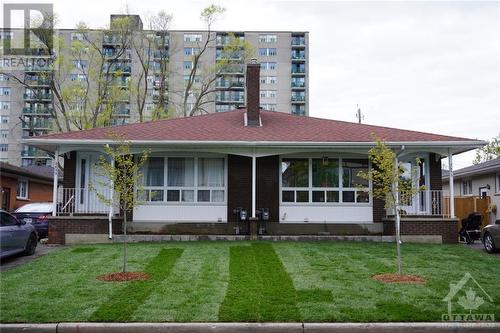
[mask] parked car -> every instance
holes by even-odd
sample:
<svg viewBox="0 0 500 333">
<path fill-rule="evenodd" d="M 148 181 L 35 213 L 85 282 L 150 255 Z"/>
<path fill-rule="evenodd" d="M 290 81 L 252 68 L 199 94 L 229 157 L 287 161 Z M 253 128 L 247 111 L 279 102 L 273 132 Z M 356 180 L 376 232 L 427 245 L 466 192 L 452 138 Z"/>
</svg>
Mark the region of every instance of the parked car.
<svg viewBox="0 0 500 333">
<path fill-rule="evenodd" d="M 495 224 L 488 225 L 483 228 L 481 236 L 482 241 L 485 248 L 488 253 L 492 253 L 500 251 L 500 220 L 496 220 Z"/>
<path fill-rule="evenodd" d="M 22 253 L 26 255 L 31 255 L 35 253 L 38 241 L 38 237 L 35 229 L 33 225 L 19 220 L 13 215 L 0 209 L 0 258 L 4 258 L 15 254 Z"/>
<path fill-rule="evenodd" d="M 14 213 L 17 219 L 33 225 L 35 228 L 39 237 L 44 238 L 48 236 L 48 217 L 52 215 L 53 207 L 51 202 L 44 202 L 42 203 L 30 203 L 23 206 L 17 209 Z"/>
</svg>

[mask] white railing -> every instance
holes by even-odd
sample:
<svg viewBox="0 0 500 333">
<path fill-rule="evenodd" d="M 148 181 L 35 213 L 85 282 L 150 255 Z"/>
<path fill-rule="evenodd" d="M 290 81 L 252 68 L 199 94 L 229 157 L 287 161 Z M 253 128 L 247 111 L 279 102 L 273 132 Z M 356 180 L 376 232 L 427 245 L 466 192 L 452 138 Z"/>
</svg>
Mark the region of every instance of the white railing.
<svg viewBox="0 0 500 333">
<path fill-rule="evenodd" d="M 95 189 L 83 188 L 59 188 L 57 195 L 57 215 L 89 214 L 108 214 L 110 209 L 109 204 L 106 203 L 100 200 Z M 110 195 L 110 188 L 104 188 L 97 191 L 108 199 Z"/>
<path fill-rule="evenodd" d="M 400 200 L 400 208 L 402 215 L 410 216 L 413 215 L 417 215 L 449 217 L 450 215 L 450 203 L 449 191 L 439 190 L 423 190 L 410 197 L 402 197 Z"/>
</svg>

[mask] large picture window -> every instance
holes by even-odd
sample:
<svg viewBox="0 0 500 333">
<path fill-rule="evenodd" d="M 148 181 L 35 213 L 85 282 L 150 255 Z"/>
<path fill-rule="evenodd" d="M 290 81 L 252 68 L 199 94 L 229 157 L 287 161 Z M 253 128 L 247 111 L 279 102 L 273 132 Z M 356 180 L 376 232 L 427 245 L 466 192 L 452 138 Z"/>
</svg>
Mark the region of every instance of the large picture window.
<svg viewBox="0 0 500 333">
<path fill-rule="evenodd" d="M 370 203 L 369 186 L 369 182 L 357 175 L 361 171 L 368 171 L 369 165 L 367 159 L 353 159 L 331 158 L 324 157 L 322 158 L 286 158 L 282 159 L 281 168 L 281 203 L 309 203 L 320 204 L 343 203 Z"/>
<path fill-rule="evenodd" d="M 138 193 L 140 200 L 148 202 L 190 203 L 194 202 L 215 203 L 225 202 L 225 158 L 187 157 L 151 157 L 141 170 L 144 176 L 143 178 L 144 192 Z"/>
</svg>

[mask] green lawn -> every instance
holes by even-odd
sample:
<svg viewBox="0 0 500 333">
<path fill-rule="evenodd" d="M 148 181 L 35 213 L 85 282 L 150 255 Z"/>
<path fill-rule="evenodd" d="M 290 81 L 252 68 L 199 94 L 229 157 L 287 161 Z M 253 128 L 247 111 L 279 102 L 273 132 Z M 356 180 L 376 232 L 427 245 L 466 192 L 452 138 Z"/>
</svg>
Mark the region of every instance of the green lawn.
<svg viewBox="0 0 500 333">
<path fill-rule="evenodd" d="M 374 274 L 395 272 L 395 248 L 394 244 L 334 242 L 181 242 L 166 243 L 136 244 L 129 245 L 129 271 L 147 271 L 152 279 L 145 281 L 113 283 L 97 281 L 95 276 L 120 270 L 122 247 L 118 245 L 104 245 L 69 247 L 55 251 L 28 264 L 1 273 L 0 296 L 0 322 L 116 321 L 170 321 L 181 322 L 204 321 L 249 321 L 254 322 L 277 321 L 356 321 L 440 321 L 448 306 L 442 300 L 448 292 L 450 283 L 459 281 L 467 271 L 489 292 L 494 302 L 487 301 L 480 307 L 482 313 L 492 313 L 500 319 L 500 258 L 459 246 L 403 244 L 404 269 L 406 273 L 420 275 L 428 279 L 428 283 L 424 285 L 383 284 L 369 279 Z M 457 305 L 456 313 L 467 313 Z"/>
</svg>

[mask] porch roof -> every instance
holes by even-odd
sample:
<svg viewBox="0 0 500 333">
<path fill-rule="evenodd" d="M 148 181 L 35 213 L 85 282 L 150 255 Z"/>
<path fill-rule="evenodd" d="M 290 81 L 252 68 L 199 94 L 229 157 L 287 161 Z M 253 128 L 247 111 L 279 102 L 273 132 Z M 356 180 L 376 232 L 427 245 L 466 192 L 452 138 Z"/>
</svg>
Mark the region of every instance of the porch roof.
<svg viewBox="0 0 500 333">
<path fill-rule="evenodd" d="M 261 110 L 261 127 L 245 126 L 245 109 L 237 109 L 229 112 L 208 114 L 185 118 L 168 119 L 103 128 L 52 134 L 23 140 L 26 143 L 53 152 L 57 146 L 94 146 L 113 142 L 112 136 L 117 135 L 139 146 L 184 145 L 213 146 L 294 147 L 368 147 L 373 145 L 375 137 L 382 139 L 390 146 L 403 145 L 415 147 L 451 147 L 453 154 L 477 148 L 485 144 L 484 141 L 401 129 L 310 117 Z"/>
</svg>

